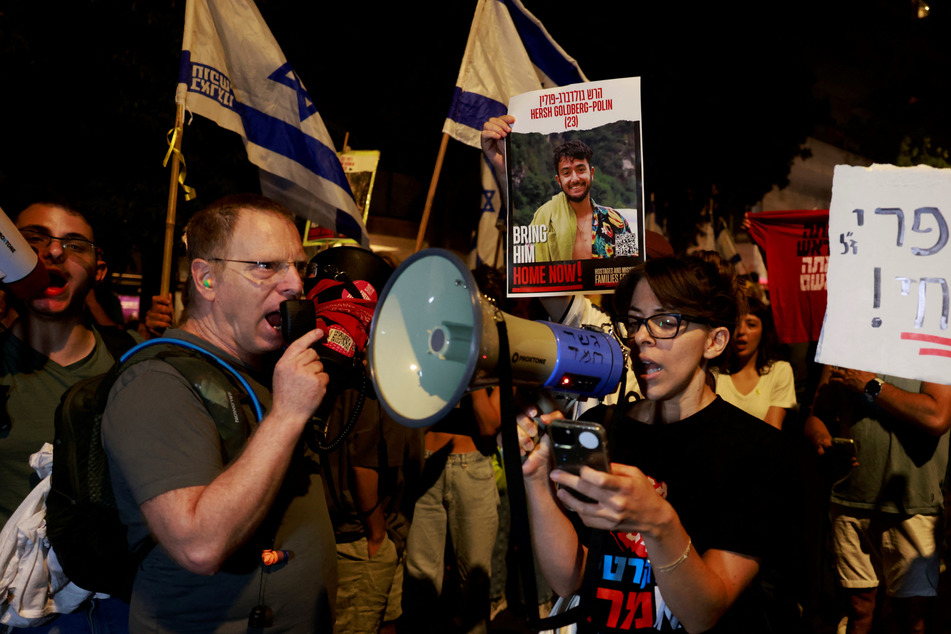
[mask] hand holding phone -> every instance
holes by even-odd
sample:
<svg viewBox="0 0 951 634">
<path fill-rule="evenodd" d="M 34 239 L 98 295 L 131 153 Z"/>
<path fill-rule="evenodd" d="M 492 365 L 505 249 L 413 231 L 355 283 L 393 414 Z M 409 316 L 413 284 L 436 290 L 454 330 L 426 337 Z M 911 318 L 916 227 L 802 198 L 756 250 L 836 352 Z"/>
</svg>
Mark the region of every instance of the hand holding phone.
<svg viewBox="0 0 951 634">
<path fill-rule="evenodd" d="M 557 420 L 550 423 L 549 430 L 553 453 L 554 467 L 576 475 L 580 473 L 581 467 L 586 466 L 610 474 L 610 464 L 608 456 L 606 433 L 604 427 L 597 423 L 572 420 Z M 572 495 L 585 502 L 593 502 L 594 500 L 569 488 Z"/>
<path fill-rule="evenodd" d="M 851 468 L 858 465 L 856 446 L 852 438 L 833 437 L 831 446 L 827 451 L 836 460 L 848 464 Z"/>
<path fill-rule="evenodd" d="M 856 458 L 856 452 L 854 440 L 850 438 L 834 437 L 832 440 L 831 450 L 836 453 L 851 458 Z"/>
</svg>

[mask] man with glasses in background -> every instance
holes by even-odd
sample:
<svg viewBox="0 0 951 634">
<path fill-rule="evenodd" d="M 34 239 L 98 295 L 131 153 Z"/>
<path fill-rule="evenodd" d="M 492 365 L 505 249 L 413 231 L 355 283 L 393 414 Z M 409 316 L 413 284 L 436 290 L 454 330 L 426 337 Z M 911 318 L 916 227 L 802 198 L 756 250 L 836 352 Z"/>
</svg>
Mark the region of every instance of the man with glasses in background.
<svg viewBox="0 0 951 634">
<path fill-rule="evenodd" d="M 279 305 L 301 294 L 305 256 L 293 216 L 284 207 L 260 195 L 236 195 L 218 201 L 193 216 L 185 228 L 190 273 L 186 314 L 180 329 L 170 329 L 164 334 L 218 356 L 237 370 L 245 383 L 237 398 L 226 398 L 236 422 L 247 421 L 251 431 L 235 426 L 241 448 L 237 455 L 223 456 L 226 435 L 193 386 L 167 362 L 159 358 L 142 361 L 124 371 L 110 393 L 103 421 L 103 443 L 109 458 L 113 488 L 132 552 L 153 539 L 158 543 L 142 558 L 132 590 L 130 622 L 131 631 L 176 632 L 244 631 L 270 627 L 286 632 L 332 632 L 336 585 L 336 548 L 318 465 L 301 443 L 302 433 L 326 393 L 328 377 L 313 346 L 324 334 L 317 328 L 284 348 Z M 249 388 L 264 408 L 260 422 L 249 406 Z"/>
<path fill-rule="evenodd" d="M 94 326 L 85 309 L 87 298 L 95 285 L 103 280 L 107 271 L 90 224 L 81 213 L 64 204 L 40 202 L 30 205 L 15 218 L 15 224 L 27 242 L 37 253 L 50 278 L 49 286 L 40 295 L 16 304 L 17 318 L 6 328 L 0 327 L 0 485 L 0 526 L 5 524 L 40 478 L 29 463 L 29 457 L 54 440 L 54 416 L 62 394 L 78 381 L 104 373 L 112 366 L 114 359 L 102 333 Z M 60 617 L 51 625 L 63 631 L 78 632 L 89 631 L 94 619 L 98 631 L 125 631 L 128 609 L 120 600 L 86 602 L 81 610 Z"/>
</svg>

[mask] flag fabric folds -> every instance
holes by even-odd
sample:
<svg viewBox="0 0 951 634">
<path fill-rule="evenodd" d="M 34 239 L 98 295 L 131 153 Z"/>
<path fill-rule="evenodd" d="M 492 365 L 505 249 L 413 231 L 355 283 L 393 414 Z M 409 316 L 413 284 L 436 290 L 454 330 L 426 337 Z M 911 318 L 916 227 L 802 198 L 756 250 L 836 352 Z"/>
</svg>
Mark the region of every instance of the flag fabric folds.
<svg viewBox="0 0 951 634">
<path fill-rule="evenodd" d="M 544 27 L 518 0 L 479 0 L 468 39 L 451 106 L 442 131 L 472 147 L 480 147 L 480 135 L 483 123 L 492 117 L 505 114 L 510 96 L 538 89 L 583 82 L 587 80 L 577 63 L 553 40 Z"/>
<path fill-rule="evenodd" d="M 284 204 L 297 214 L 368 246 L 369 242 L 365 226 L 328 132 L 304 86 L 288 62 L 252 0 L 188 0 L 176 103 L 242 136 L 250 161 L 260 168 L 262 193 Z"/>
<path fill-rule="evenodd" d="M 499 212 L 501 208 L 501 197 L 496 184 L 493 169 L 485 155 L 481 156 L 482 205 L 469 259 L 470 269 L 474 269 L 479 265 L 488 265 L 498 268 L 504 265 L 501 244 L 504 239 L 504 227 L 498 225 Z"/>
</svg>

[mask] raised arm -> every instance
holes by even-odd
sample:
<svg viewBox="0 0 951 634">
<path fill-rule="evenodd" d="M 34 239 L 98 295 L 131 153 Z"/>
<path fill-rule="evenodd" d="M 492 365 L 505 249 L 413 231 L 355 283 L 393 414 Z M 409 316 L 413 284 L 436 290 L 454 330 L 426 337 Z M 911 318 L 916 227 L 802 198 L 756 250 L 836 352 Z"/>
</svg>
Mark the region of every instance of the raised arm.
<svg viewBox="0 0 951 634">
<path fill-rule="evenodd" d="M 573 526 L 555 496 L 549 475 L 550 471 L 550 441 L 547 436 L 535 443 L 538 431 L 535 421 L 521 415 L 518 419 L 520 447 L 528 455 L 523 465 L 523 472 L 533 547 L 542 573 L 554 592 L 560 596 L 567 597 L 580 588 L 587 554 Z M 554 412 L 540 417 L 545 423 L 564 417 L 560 412 Z M 533 407 L 529 413 L 532 417 L 538 414 Z"/>
<path fill-rule="evenodd" d="M 552 480 L 595 499 L 593 503 L 582 502 L 563 488 L 556 494 L 562 501 L 577 512 L 586 525 L 603 530 L 638 532 L 644 540 L 658 585 L 669 608 L 688 631 L 704 631 L 714 626 L 751 582 L 759 570 L 759 562 L 756 558 L 722 550 L 710 549 L 699 557 L 674 508 L 655 490 L 651 480 L 635 467 L 612 462 L 610 474 L 583 467 L 580 477 L 561 470 L 552 471 Z"/>
<path fill-rule="evenodd" d="M 506 184 L 505 163 L 505 150 L 504 139 L 512 130 L 511 126 L 515 121 L 515 117 L 511 115 L 503 115 L 499 117 L 493 117 L 484 123 L 481 135 L 481 143 L 483 152 L 492 165 L 495 173 L 496 179 L 500 186 Z"/>
<path fill-rule="evenodd" d="M 152 297 L 152 304 L 145 316 L 144 323 L 146 333 L 149 338 L 160 337 L 164 333 L 166 329 L 173 326 L 174 312 L 171 293 L 165 296 L 157 295 Z"/>
<path fill-rule="evenodd" d="M 885 381 L 878 395 L 874 397 L 874 402 L 895 418 L 919 430 L 933 436 L 940 436 L 951 427 L 951 386 L 923 382 L 919 393 L 909 392 Z M 843 368 L 831 369 L 830 382 L 840 384 L 854 393 L 864 394 L 866 385 L 877 376 L 873 373 Z"/>
<path fill-rule="evenodd" d="M 281 485 L 303 428 L 324 396 L 328 379 L 316 352 L 311 346 L 324 334 L 315 329 L 289 346 L 274 369 L 273 406 L 250 439 L 240 456 L 207 486 L 194 486 L 170 490 L 142 503 L 141 509 L 155 538 L 183 568 L 198 574 L 215 574 L 231 554 L 251 536 L 266 516 Z"/>
</svg>

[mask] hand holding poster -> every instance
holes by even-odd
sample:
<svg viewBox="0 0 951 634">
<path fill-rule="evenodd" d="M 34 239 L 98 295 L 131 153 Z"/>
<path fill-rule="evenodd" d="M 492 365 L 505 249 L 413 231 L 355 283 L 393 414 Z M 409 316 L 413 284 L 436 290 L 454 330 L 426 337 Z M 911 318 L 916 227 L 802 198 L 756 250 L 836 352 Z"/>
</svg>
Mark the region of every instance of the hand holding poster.
<svg viewBox="0 0 951 634">
<path fill-rule="evenodd" d="M 524 93 L 509 100 L 509 113 L 515 117 L 512 133 L 508 136 L 506 157 L 509 188 L 507 269 L 509 295 L 546 296 L 577 292 L 609 293 L 628 270 L 643 259 L 644 218 L 639 77 L 578 84 Z"/>
<path fill-rule="evenodd" d="M 901 168 L 880 165 L 869 167 L 836 166 L 829 220 L 830 260 L 828 274 L 828 307 L 816 358 L 821 363 L 951 385 L 951 336 L 948 332 L 949 302 L 948 274 L 951 269 L 951 250 L 947 248 L 949 233 L 946 215 L 951 209 L 951 171 L 925 167 Z"/>
</svg>

